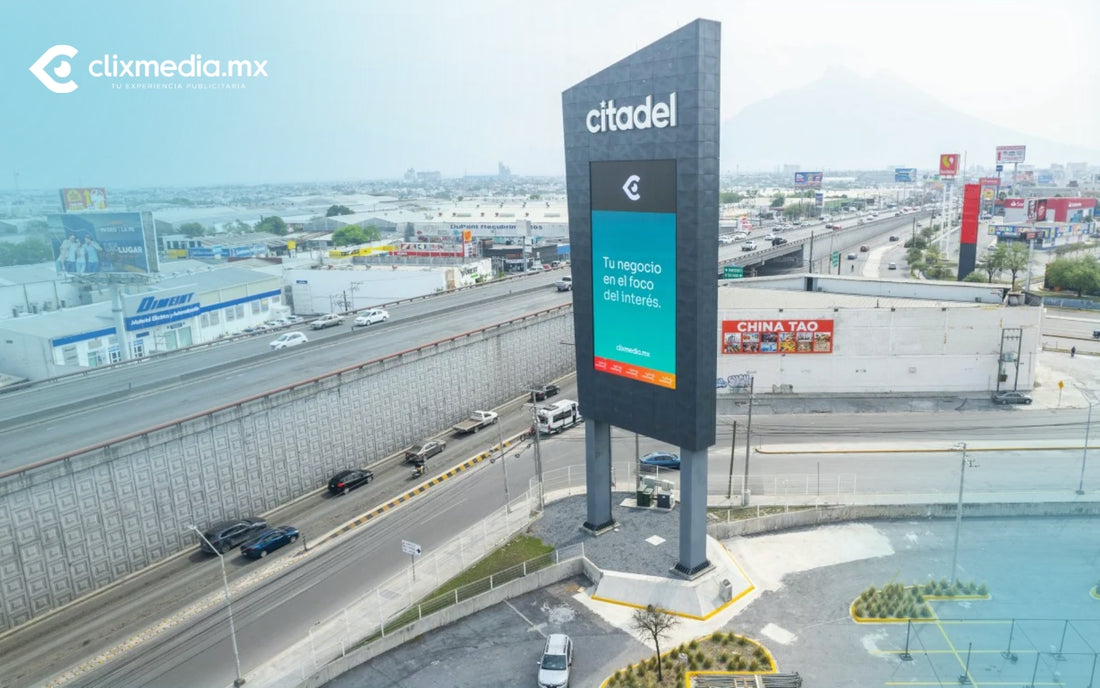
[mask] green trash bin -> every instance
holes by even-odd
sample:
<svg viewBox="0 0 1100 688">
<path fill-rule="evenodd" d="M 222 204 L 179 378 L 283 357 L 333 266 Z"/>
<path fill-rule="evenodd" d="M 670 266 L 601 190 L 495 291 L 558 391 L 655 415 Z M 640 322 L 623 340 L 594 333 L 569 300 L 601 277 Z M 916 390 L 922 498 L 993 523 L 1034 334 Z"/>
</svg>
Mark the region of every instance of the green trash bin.
<svg viewBox="0 0 1100 688">
<path fill-rule="evenodd" d="M 637 491 L 637 505 L 640 507 L 648 507 L 652 506 L 652 502 L 653 488 L 647 487 Z"/>
</svg>

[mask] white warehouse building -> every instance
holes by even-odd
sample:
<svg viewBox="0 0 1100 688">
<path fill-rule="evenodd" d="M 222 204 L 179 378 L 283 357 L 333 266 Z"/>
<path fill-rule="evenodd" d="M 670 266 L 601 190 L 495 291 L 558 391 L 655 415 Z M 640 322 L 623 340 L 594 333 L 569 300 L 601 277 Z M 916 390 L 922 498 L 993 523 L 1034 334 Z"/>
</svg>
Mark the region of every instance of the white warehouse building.
<svg viewBox="0 0 1100 688">
<path fill-rule="evenodd" d="M 719 292 L 718 395 L 741 391 L 751 375 L 755 391 L 797 394 L 935 393 L 987 391 L 1009 389 L 1030 390 L 1034 384 L 1043 308 L 1024 304 L 1024 297 L 1000 285 L 877 279 L 805 274 L 721 282 Z"/>
</svg>

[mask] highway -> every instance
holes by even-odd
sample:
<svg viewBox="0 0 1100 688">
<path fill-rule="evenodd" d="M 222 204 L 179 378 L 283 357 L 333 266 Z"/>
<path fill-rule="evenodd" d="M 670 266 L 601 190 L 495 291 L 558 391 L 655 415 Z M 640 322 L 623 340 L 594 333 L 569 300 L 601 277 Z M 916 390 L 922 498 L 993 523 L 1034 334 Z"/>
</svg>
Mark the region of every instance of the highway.
<svg viewBox="0 0 1100 688">
<path fill-rule="evenodd" d="M 1079 472 L 1085 411 L 1029 408 L 922 414 L 881 413 L 819 416 L 759 415 L 753 419 L 753 443 L 764 450 L 754 454 L 750 485 L 758 497 L 809 490 L 822 483 L 830 492 L 843 483 L 843 492 L 830 501 L 844 501 L 854 493 L 919 493 L 950 502 L 958 487 L 959 452 L 946 450 L 955 442 L 1064 443 L 1072 449 L 974 453 L 977 467 L 966 476 L 970 494 L 992 491 L 1071 491 Z M 400 552 L 400 539 L 411 539 L 429 550 L 504 504 L 503 473 L 499 463 L 487 463 L 441 484 L 348 536 L 340 543 L 240 596 L 233 603 L 244 673 L 308 634 L 310 625 L 338 613 L 349 602 L 409 565 Z M 0 640 L 0 676 L 13 677 L 0 685 L 23 685 L 28 677 L 41 678 L 105 648 L 220 585 L 217 561 L 191 552 L 112 591 L 94 604 L 114 612 L 107 614 L 74 608 L 34 630 Z M 229 685 L 233 678 L 233 662 L 224 615 L 213 613 L 165 632 L 72 685 L 107 686 Z M 306 533 L 323 532 L 333 523 L 381 503 L 410 487 L 405 464 L 394 464 L 373 484 L 339 499 L 314 494 L 267 517 L 272 522 L 297 524 Z M 566 466 L 579 466 L 583 460 L 583 430 L 575 429 L 541 443 L 548 481 L 560 481 Z M 724 493 L 729 469 L 729 426 L 721 425 L 718 442 L 709 453 L 710 493 Z M 508 458 L 509 489 L 513 498 L 525 489 L 533 472 L 531 451 Z M 494 440 L 484 433 L 451 446 L 432 468 L 435 473 Z M 634 458 L 634 434 L 616 430 L 612 436 L 615 460 Z M 232 580 L 292 554 L 285 551 L 262 562 L 227 561 Z M 518 400 L 505 409 L 503 433 L 518 431 L 528 419 Z M 1085 479 L 1088 492 L 1100 490 L 1100 469 Z M 928 442 L 941 444 L 933 454 L 912 450 Z M 741 449 L 735 455 L 734 476 L 744 469 Z M 642 454 L 662 445 L 642 438 Z M 575 394 L 567 384 L 562 396 Z"/>
<path fill-rule="evenodd" d="M 562 271 L 552 271 L 392 306 L 390 322 L 352 330 L 349 317 L 343 326 L 314 331 L 303 324 L 291 329 L 306 332 L 310 343 L 281 351 L 269 351 L 269 343 L 278 333 L 238 338 L 209 346 L 33 386 L 25 390 L 0 394 L 0 462 L 0 473 L 76 450 L 301 381 L 551 307 L 571 303 L 571 292 L 558 292 L 552 285 Z"/>
</svg>

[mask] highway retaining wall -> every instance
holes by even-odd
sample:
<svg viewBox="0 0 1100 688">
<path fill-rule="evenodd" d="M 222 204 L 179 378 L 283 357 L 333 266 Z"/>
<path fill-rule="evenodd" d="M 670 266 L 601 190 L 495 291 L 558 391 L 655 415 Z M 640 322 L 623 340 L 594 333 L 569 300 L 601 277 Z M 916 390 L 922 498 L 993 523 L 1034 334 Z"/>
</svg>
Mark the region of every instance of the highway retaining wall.
<svg viewBox="0 0 1100 688">
<path fill-rule="evenodd" d="M 197 543 L 187 524 L 202 527 L 228 517 L 262 514 L 321 486 L 339 469 L 375 462 L 455 422 L 455 414 L 499 405 L 527 389 L 574 370 L 574 350 L 562 344 L 573 340 L 572 310 L 562 307 L 359 365 L 157 427 L 150 431 L 47 462 L 0 481 L 0 630 L 10 629 Z"/>
</svg>

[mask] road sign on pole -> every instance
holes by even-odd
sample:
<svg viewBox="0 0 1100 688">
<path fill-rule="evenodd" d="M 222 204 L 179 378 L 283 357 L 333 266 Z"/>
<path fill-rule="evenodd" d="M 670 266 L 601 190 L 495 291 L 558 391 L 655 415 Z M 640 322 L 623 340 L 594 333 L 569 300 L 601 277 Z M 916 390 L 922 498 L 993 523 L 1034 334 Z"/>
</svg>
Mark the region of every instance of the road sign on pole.
<svg viewBox="0 0 1100 688">
<path fill-rule="evenodd" d="M 421 548 L 419 544 L 407 540 L 403 540 L 401 545 L 403 553 L 410 554 L 412 579 L 415 583 L 415 565 L 416 557 L 421 554 Z"/>
<path fill-rule="evenodd" d="M 734 279 L 743 278 L 744 274 L 744 268 L 740 266 L 725 265 L 727 266 L 723 266 L 723 279 Z"/>
<path fill-rule="evenodd" d="M 840 263 L 840 253 L 836 251 L 831 253 L 831 263 L 832 267 L 839 267 Z"/>
</svg>

